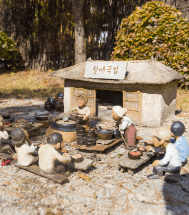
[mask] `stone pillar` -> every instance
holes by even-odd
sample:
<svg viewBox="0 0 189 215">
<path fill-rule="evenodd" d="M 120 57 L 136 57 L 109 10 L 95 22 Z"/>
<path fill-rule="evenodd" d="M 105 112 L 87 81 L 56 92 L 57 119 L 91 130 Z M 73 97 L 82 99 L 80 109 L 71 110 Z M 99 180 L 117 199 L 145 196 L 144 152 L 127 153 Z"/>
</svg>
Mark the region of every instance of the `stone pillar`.
<svg viewBox="0 0 189 215">
<path fill-rule="evenodd" d="M 64 113 L 69 113 L 69 112 L 71 108 L 71 87 L 64 87 Z"/>
<path fill-rule="evenodd" d="M 152 127 L 158 127 L 161 125 L 162 103 L 162 95 L 160 94 L 153 94 L 143 93 L 142 96 L 142 124 L 143 126 Z"/>
</svg>

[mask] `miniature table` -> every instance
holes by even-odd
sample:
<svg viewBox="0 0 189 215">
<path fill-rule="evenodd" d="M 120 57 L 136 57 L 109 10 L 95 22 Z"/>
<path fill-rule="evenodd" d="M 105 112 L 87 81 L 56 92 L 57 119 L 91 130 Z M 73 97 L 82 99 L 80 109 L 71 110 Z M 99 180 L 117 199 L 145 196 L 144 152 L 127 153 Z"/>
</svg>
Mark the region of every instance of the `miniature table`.
<svg viewBox="0 0 189 215">
<path fill-rule="evenodd" d="M 72 147 L 83 150 L 92 151 L 99 152 L 103 152 L 108 149 L 114 146 L 119 143 L 124 139 L 122 138 L 117 140 L 116 139 L 108 140 L 102 140 L 100 139 L 96 141 L 96 145 L 92 147 L 88 147 L 84 145 L 79 145 L 76 143 L 73 145 L 71 145 Z"/>
<path fill-rule="evenodd" d="M 27 167 L 19 166 L 17 162 L 17 160 L 13 160 L 12 162 L 11 160 L 11 164 L 12 164 L 18 167 L 33 173 L 47 178 L 52 180 L 56 182 L 61 184 L 62 183 L 68 181 L 67 177 L 70 175 L 67 174 L 63 174 L 65 175 L 60 174 L 56 173 L 58 174 L 49 175 L 45 174 L 42 172 L 41 171 L 38 165 L 34 165 L 36 164 Z"/>
<path fill-rule="evenodd" d="M 75 161 L 75 164 L 72 160 L 69 164 L 63 164 L 69 168 L 75 169 L 78 170 L 86 170 L 92 165 L 93 161 L 94 160 L 83 158 L 85 159 L 81 162 L 76 163 Z"/>
<path fill-rule="evenodd" d="M 128 157 L 128 150 L 122 157 L 118 159 L 116 163 L 121 166 L 128 169 L 128 173 L 133 174 L 133 171 L 139 167 L 143 164 L 145 163 L 154 156 L 153 152 L 144 152 L 143 155 L 139 158 L 141 159 L 133 160 Z"/>
</svg>

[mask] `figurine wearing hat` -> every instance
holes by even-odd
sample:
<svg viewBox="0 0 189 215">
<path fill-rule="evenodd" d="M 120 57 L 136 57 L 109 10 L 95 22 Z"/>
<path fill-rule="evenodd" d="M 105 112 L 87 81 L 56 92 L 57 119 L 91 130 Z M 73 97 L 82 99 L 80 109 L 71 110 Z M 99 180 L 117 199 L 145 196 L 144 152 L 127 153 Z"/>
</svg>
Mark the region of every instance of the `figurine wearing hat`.
<svg viewBox="0 0 189 215">
<path fill-rule="evenodd" d="M 36 149 L 34 145 L 32 145 L 30 146 L 27 140 L 29 139 L 29 135 L 28 135 L 27 131 L 21 128 L 16 128 L 11 132 L 12 142 L 15 146 L 15 149 L 17 153 L 18 160 L 18 164 L 21 166 L 28 166 L 37 162 L 38 160 L 38 156 L 35 156 Z"/>
<path fill-rule="evenodd" d="M 86 95 L 84 94 L 79 94 L 76 99 L 77 103 L 77 106 L 71 109 L 70 114 L 71 114 L 75 111 L 76 111 L 78 116 L 82 116 L 83 118 L 82 122 L 80 124 L 85 126 L 85 128 L 88 128 L 89 126 L 89 120 L 90 110 L 88 106 L 86 106 L 86 105 L 88 101 L 88 99 Z"/>
<path fill-rule="evenodd" d="M 179 121 L 175 121 L 171 126 L 171 131 L 176 140 L 174 144 L 178 151 L 179 151 L 180 159 L 183 167 L 187 162 L 187 158 L 189 154 L 189 147 L 187 141 L 182 135 L 185 131 L 185 127 L 183 123 Z"/>
<path fill-rule="evenodd" d="M 0 115 L 0 151 L 4 150 L 3 149 L 2 145 L 1 144 L 1 139 L 9 140 L 7 139 L 9 139 L 9 135 L 8 135 L 7 131 L 4 130 L 4 120 Z"/>
<path fill-rule="evenodd" d="M 136 144 L 136 129 L 134 125 L 133 124 L 132 120 L 127 116 L 126 115 L 127 109 L 120 106 L 114 106 L 112 109 L 112 118 L 118 123 L 116 123 L 119 128 L 123 133 L 124 131 L 126 143 L 127 144 L 126 147 L 127 149 L 131 149 L 135 148 Z"/>
<path fill-rule="evenodd" d="M 179 153 L 177 149 L 174 145 L 174 144 L 170 142 L 172 135 L 171 131 L 168 128 L 164 127 L 160 127 L 152 132 L 154 136 L 153 138 L 153 142 L 155 147 L 164 147 L 166 148 L 166 152 L 164 158 L 160 160 L 156 160 L 151 164 L 154 166 L 153 169 L 153 174 L 149 175 L 148 174 L 148 178 L 153 179 L 157 179 L 165 173 L 167 172 L 171 173 L 180 174 L 181 163 Z"/>
</svg>

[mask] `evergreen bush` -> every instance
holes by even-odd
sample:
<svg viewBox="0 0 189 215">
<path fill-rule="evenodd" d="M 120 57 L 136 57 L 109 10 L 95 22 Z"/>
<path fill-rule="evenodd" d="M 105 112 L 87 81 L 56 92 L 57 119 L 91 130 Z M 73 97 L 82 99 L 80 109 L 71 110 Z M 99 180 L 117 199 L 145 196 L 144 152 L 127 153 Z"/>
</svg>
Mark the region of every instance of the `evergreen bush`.
<svg viewBox="0 0 189 215">
<path fill-rule="evenodd" d="M 16 56 L 17 52 L 16 45 L 15 41 L 9 38 L 6 34 L 1 31 L 0 32 L 0 59 L 3 61 L 8 61 Z"/>
<path fill-rule="evenodd" d="M 124 18 L 122 21 L 121 27 L 117 35 L 116 40 L 116 45 L 113 52 L 112 56 L 112 60 L 141 60 L 150 59 L 152 56 L 166 65 L 187 76 L 189 73 L 188 65 L 189 67 L 189 24 L 187 20 L 181 17 L 181 12 L 175 8 L 169 6 L 162 2 L 152 1 L 154 2 L 148 2 L 141 7 L 137 7 L 135 11 L 127 18 Z"/>
</svg>

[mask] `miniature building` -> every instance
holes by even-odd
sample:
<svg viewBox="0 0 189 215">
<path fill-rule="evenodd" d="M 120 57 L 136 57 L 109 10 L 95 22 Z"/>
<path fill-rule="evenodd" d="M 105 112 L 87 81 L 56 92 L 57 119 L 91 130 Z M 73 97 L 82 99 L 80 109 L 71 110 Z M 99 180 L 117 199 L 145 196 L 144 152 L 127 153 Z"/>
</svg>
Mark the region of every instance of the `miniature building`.
<svg viewBox="0 0 189 215">
<path fill-rule="evenodd" d="M 127 68 L 126 78 L 123 80 L 95 79 L 91 78 L 84 78 L 86 62 L 81 63 L 71 67 L 59 70 L 50 74 L 52 75 L 64 79 L 64 112 L 68 112 L 72 107 L 76 106 L 76 96 L 82 92 L 88 96 L 88 104 L 92 116 L 98 116 L 97 96 L 98 92 L 107 92 L 109 91 L 120 94 L 116 97 L 121 97 L 122 101 L 121 102 L 123 107 L 126 107 L 128 111 L 127 114 L 133 121 L 136 124 L 151 127 L 156 127 L 161 125 L 165 120 L 168 117 L 175 114 L 177 89 L 177 80 L 185 78 L 184 76 L 174 70 L 155 60 L 151 59 L 152 60 L 136 61 L 128 61 Z M 95 62 L 103 62 L 101 61 L 92 61 Z M 105 61 L 106 65 L 109 62 Z"/>
</svg>

